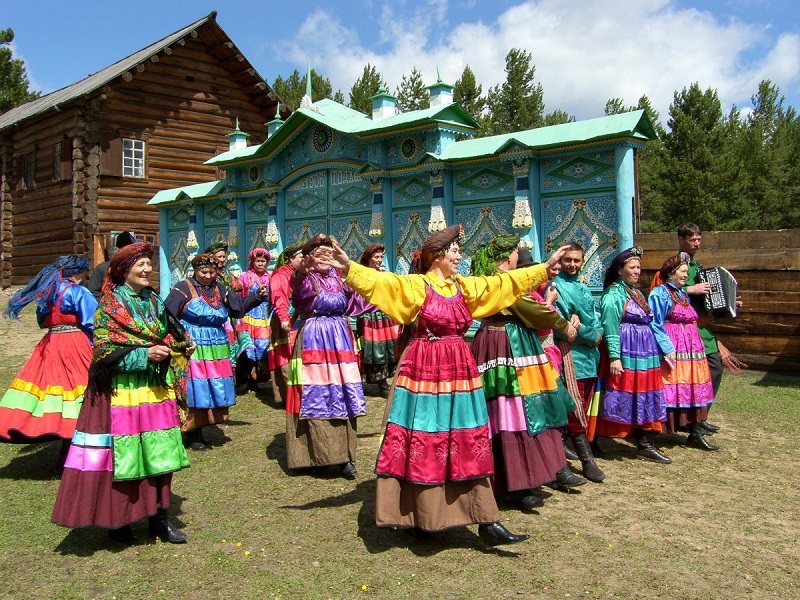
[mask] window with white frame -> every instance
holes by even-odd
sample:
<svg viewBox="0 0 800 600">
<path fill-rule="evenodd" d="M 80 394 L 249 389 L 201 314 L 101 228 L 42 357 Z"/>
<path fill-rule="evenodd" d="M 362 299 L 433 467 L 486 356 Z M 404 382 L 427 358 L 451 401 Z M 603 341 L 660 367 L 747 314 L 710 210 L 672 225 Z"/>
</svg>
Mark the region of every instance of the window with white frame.
<svg viewBox="0 0 800 600">
<path fill-rule="evenodd" d="M 123 177 L 132 177 L 145 178 L 145 154 L 146 144 L 144 140 L 139 140 L 127 138 L 123 138 Z"/>
</svg>

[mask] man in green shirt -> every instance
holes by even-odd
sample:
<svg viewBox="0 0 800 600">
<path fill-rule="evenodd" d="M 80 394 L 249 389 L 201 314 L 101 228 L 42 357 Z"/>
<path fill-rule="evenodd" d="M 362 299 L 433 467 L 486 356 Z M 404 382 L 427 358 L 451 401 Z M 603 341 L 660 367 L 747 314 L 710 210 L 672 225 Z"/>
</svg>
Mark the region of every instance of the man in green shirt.
<svg viewBox="0 0 800 600">
<path fill-rule="evenodd" d="M 570 243 L 570 249 L 560 258 L 561 272 L 550 282 L 550 287 L 555 287 L 559 293 L 554 306 L 562 318 L 572 322 L 574 316 L 579 322 L 576 338 L 570 342 L 560 332 L 554 331 L 554 335 L 559 339 L 569 343 L 569 352 L 564 354 L 565 366 L 562 373 L 566 386 L 576 403 L 580 402 L 584 413 L 588 413 L 597 381 L 600 356 L 599 346 L 602 339 L 602 328 L 595 309 L 595 304 L 591 291 L 587 285 L 581 281 L 579 275 L 585 263 L 585 255 L 582 246 L 576 243 Z M 605 475 L 596 464 L 594 454 L 587 436 L 586 428 L 573 411 L 568 416 L 567 434 L 572 440 L 581 463 L 583 476 L 593 482 L 602 482 Z"/>
</svg>

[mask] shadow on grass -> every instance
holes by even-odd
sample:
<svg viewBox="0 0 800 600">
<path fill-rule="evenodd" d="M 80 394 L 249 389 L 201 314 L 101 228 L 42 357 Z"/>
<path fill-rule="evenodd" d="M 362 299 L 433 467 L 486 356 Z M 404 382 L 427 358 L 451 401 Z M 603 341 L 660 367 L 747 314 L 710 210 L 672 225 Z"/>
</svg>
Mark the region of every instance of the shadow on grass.
<svg viewBox="0 0 800 600">
<path fill-rule="evenodd" d="M 61 471 L 58 466 L 59 454 L 61 447 L 61 441 L 29 444 L 19 444 L 17 454 L 8 464 L 0 469 L 0 478 L 16 480 L 41 480 L 60 479 Z"/>
<path fill-rule="evenodd" d="M 765 372 L 763 376 L 752 384 L 757 387 L 777 387 L 800 388 L 800 377 L 788 375 L 769 372 Z"/>
<path fill-rule="evenodd" d="M 86 527 L 70 529 L 65 538 L 54 548 L 54 552 L 67 556 L 90 557 L 99 551 L 104 551 L 118 553 L 131 547 L 156 544 L 157 537 L 148 532 L 148 518 L 130 524 L 136 539 L 131 543 L 122 543 L 111 539 L 108 534 L 108 529 L 97 527 Z M 182 513 L 181 507 L 184 498 L 171 493 L 170 520 L 179 530 L 185 526 L 184 522 L 175 516 Z"/>
<path fill-rule="evenodd" d="M 634 458 L 636 449 L 623 440 L 614 438 L 597 437 L 596 442 L 601 451 L 595 454 L 595 458 L 604 461 L 622 461 Z"/>
</svg>

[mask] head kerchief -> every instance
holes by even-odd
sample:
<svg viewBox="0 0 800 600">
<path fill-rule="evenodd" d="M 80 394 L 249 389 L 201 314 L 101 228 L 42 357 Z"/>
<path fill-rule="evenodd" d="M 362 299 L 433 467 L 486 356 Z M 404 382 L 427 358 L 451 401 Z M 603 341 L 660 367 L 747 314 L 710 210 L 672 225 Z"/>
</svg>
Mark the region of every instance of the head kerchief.
<svg viewBox="0 0 800 600">
<path fill-rule="evenodd" d="M 276 262 L 276 269 L 284 265 L 293 257 L 300 252 L 301 252 L 305 242 L 296 242 L 296 243 L 286 246 L 279 256 Z"/>
<path fill-rule="evenodd" d="M 155 251 L 154 245 L 146 241 L 133 243 L 118 250 L 114 257 L 110 262 L 102 288 L 102 294 L 110 293 L 115 286 L 123 283 L 127 274 L 130 269 L 140 258 L 145 257 L 152 258 Z"/>
<path fill-rule="evenodd" d="M 672 274 L 682 265 L 690 263 L 690 256 L 685 252 L 679 252 L 678 254 L 668 257 L 665 261 L 660 269 L 655 274 L 651 283 L 651 290 L 667 281 Z"/>
<path fill-rule="evenodd" d="M 419 265 L 419 273 L 424 274 L 430 269 L 435 259 L 441 254 L 447 251 L 453 242 L 457 241 L 461 238 L 463 231 L 463 226 L 458 224 L 448 227 L 443 230 L 432 234 L 425 239 L 420 250 Z"/>
<path fill-rule="evenodd" d="M 380 243 L 376 243 L 366 248 L 361 257 L 359 263 L 364 266 L 369 266 L 369 262 L 373 255 L 379 252 L 385 252 L 385 246 Z"/>
<path fill-rule="evenodd" d="M 332 243 L 329 237 L 325 234 L 317 234 L 302 247 L 302 252 L 303 256 L 307 256 L 312 253 L 321 246 L 325 246 L 332 247 Z"/>
<path fill-rule="evenodd" d="M 511 255 L 518 245 L 520 240 L 519 234 L 499 234 L 490 239 L 487 243 L 479 247 L 473 255 L 470 271 L 472 275 L 491 275 L 497 272 L 497 263 Z"/>
<path fill-rule="evenodd" d="M 643 249 L 639 246 L 635 246 L 622 251 L 614 258 L 605 275 L 604 284 L 604 289 L 608 287 L 613 283 L 619 279 L 618 271 L 629 261 L 633 259 L 641 259 L 643 255 Z"/>
<path fill-rule="evenodd" d="M 13 319 L 18 318 L 19 312 L 28 304 L 34 300 L 44 309 L 48 302 L 53 302 L 63 279 L 75 275 L 85 272 L 89 266 L 88 258 L 75 255 L 64 255 L 45 267 L 22 288 L 13 295 L 3 313 L 4 317 Z"/>
<path fill-rule="evenodd" d="M 223 240 L 219 240 L 211 244 L 204 250 L 204 254 L 215 254 L 221 250 L 224 250 L 227 254 L 229 246 L 227 242 Z"/>
<path fill-rule="evenodd" d="M 192 267 L 196 270 L 206 267 L 211 268 L 215 270 L 217 269 L 217 262 L 212 253 L 203 253 L 195 256 L 191 259 Z"/>
<path fill-rule="evenodd" d="M 248 256 L 249 260 L 249 269 L 253 269 L 256 258 L 262 257 L 266 259 L 267 263 L 269 263 L 271 256 L 270 252 L 266 249 L 262 247 L 255 247 L 250 251 Z"/>
</svg>

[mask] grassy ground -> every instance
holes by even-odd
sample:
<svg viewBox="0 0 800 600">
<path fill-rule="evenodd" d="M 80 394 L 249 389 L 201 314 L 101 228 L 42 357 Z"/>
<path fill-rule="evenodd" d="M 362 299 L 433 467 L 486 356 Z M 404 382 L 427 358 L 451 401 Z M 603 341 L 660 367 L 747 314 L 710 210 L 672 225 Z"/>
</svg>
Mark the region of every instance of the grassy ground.
<svg viewBox="0 0 800 600">
<path fill-rule="evenodd" d="M 531 533 L 529 542 L 492 551 L 481 546 L 474 527 L 452 530 L 427 542 L 374 526 L 374 460 L 378 449 L 383 400 L 368 398 L 369 415 L 359 421 L 359 474 L 356 481 L 344 481 L 332 469 L 290 474 L 285 468 L 284 413 L 273 402 L 269 389 L 240 396 L 229 424 L 211 430 L 214 449 L 191 455 L 192 467 L 175 475 L 172 513 L 190 537 L 188 545 L 170 545 L 147 537 L 145 522 L 134 526 L 141 543 L 127 548 L 110 542 L 102 530 L 67 530 L 49 522 L 60 476 L 55 468 L 59 444 L 17 445 L 0 444 L 0 589 L 0 596 L 18 598 L 471 598 L 547 597 L 552 598 L 727 598 L 800 597 L 800 571 L 798 465 L 800 457 L 800 379 L 750 372 L 737 376 L 727 374 L 711 417 L 723 430 L 712 439 L 723 448 L 714 454 L 684 447 L 682 435 L 659 440 L 659 445 L 675 462 L 667 466 L 633 460 L 634 447 L 622 441 L 602 440 L 608 456 L 598 462 L 609 476 L 604 484 L 588 484 L 571 495 L 542 489 L 547 504 L 532 515 L 501 504 L 502 521 L 513 531 Z M 23 323 L 0 321 L 0 388 L 3 392 L 40 337 L 32 311 L 25 310 Z"/>
</svg>

